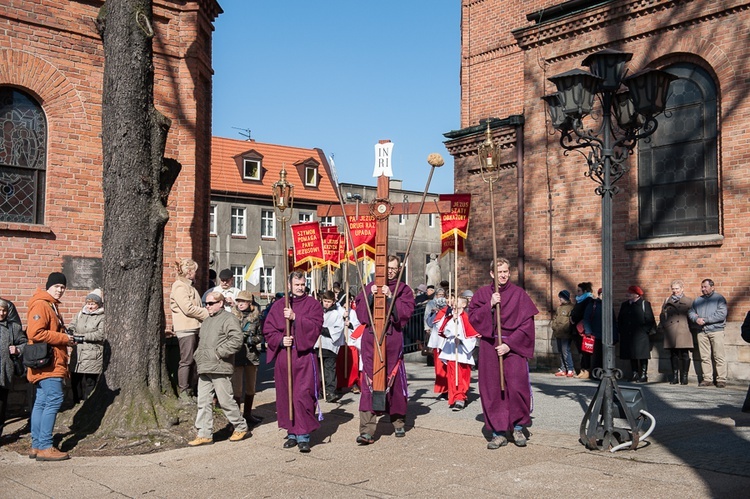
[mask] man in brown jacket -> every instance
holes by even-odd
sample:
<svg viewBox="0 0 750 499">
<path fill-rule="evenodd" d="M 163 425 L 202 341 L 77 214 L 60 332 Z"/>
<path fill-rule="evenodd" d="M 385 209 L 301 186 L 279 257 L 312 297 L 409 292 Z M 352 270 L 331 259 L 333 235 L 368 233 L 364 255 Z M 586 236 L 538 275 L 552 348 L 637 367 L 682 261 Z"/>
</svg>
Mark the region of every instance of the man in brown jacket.
<svg viewBox="0 0 750 499">
<path fill-rule="evenodd" d="M 45 366 L 38 369 L 29 368 L 27 374 L 28 381 L 35 385 L 36 396 L 31 418 L 32 447 L 29 456 L 39 461 L 58 461 L 68 459 L 69 455 L 60 451 L 53 447 L 53 432 L 56 418 L 63 401 L 63 378 L 68 377 L 68 346 L 74 346 L 73 337 L 68 335 L 57 307 L 66 289 L 67 282 L 64 273 L 54 272 L 49 275 L 44 290 L 38 290 L 31 299 L 28 306 L 27 336 L 30 344 L 37 343 L 47 343 L 52 350 L 52 360 Z"/>
</svg>

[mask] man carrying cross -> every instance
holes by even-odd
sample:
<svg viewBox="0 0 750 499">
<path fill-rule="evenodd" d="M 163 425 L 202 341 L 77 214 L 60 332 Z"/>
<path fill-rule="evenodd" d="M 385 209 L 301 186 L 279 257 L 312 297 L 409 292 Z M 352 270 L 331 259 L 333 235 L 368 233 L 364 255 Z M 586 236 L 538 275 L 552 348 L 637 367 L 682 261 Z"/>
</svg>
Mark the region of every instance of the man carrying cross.
<svg viewBox="0 0 750 499">
<path fill-rule="evenodd" d="M 360 434 L 356 440 L 361 446 L 373 443 L 377 420 L 377 416 L 383 412 L 373 410 L 373 377 L 374 355 L 381 355 L 375 348 L 375 342 L 385 340 L 385 353 L 384 366 L 386 377 L 385 412 L 389 413 L 396 437 L 405 437 L 405 419 L 407 408 L 407 381 L 403 358 L 403 331 L 410 318 L 415 306 L 412 290 L 405 284 L 397 281 L 401 261 L 396 255 L 389 255 L 387 263 L 387 284 L 379 287 L 374 282 L 368 285 L 356 298 L 356 309 L 358 319 L 365 327 L 361 345 L 362 365 L 360 407 Z M 378 338 L 371 322 L 371 317 L 367 309 L 372 307 L 373 298 L 378 294 L 385 295 L 387 306 L 391 311 L 386 324 L 384 335 Z"/>
</svg>

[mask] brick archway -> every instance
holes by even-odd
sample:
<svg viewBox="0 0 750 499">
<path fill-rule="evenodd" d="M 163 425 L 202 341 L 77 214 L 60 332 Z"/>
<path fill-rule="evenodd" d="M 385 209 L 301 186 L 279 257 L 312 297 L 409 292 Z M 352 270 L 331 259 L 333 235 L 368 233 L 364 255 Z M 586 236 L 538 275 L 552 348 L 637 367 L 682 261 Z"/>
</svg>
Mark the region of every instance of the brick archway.
<svg viewBox="0 0 750 499">
<path fill-rule="evenodd" d="M 0 85 L 8 85 L 17 87 L 30 93 L 40 102 L 50 124 L 63 124 L 73 122 L 88 121 L 82 100 L 75 89 L 62 72 L 45 60 L 25 51 L 9 49 L 0 49 Z M 50 134 L 54 134 L 54 130 L 60 127 L 50 125 Z"/>
</svg>

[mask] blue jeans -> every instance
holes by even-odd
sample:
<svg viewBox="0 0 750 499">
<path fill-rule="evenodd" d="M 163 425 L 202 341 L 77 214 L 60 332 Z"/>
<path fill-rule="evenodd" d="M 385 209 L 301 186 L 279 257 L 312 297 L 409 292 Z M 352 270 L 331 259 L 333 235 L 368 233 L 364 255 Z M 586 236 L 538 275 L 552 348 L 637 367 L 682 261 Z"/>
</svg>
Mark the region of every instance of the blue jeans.
<svg viewBox="0 0 750 499">
<path fill-rule="evenodd" d="M 310 434 L 303 434 L 297 435 L 289 433 L 287 436 L 287 439 L 291 439 L 295 440 L 299 443 L 305 442 L 309 442 L 310 440 Z"/>
<path fill-rule="evenodd" d="M 571 350 L 571 340 L 564 338 L 557 338 L 557 347 L 561 357 L 561 363 L 560 370 L 566 372 L 571 371 L 575 371 Z"/>
<path fill-rule="evenodd" d="M 62 404 L 63 400 L 62 378 L 55 377 L 44 379 L 38 382 L 36 388 L 36 398 L 31 417 L 32 447 L 39 450 L 43 450 L 52 447 L 53 443 L 53 433 L 56 417 Z"/>
</svg>

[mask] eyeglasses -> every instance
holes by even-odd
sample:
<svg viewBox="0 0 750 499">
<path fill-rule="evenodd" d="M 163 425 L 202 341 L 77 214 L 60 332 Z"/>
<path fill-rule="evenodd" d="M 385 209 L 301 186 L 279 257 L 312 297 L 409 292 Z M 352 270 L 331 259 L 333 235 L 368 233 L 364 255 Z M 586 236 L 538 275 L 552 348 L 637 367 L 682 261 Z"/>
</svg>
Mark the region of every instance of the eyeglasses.
<svg viewBox="0 0 750 499">
<path fill-rule="evenodd" d="M 208 306 L 214 305 L 218 303 L 222 303 L 221 302 L 215 301 L 211 302 L 207 301 L 206 304 Z"/>
</svg>

